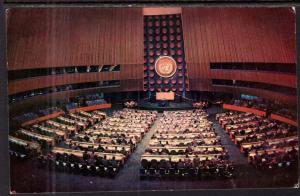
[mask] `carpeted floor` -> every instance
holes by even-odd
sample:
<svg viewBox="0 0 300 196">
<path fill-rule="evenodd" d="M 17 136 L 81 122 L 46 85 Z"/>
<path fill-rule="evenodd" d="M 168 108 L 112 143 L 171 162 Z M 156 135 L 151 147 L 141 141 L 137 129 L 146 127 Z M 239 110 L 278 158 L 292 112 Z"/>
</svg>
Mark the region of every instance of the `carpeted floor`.
<svg viewBox="0 0 300 196">
<path fill-rule="evenodd" d="M 220 126 L 214 121 L 214 114 L 221 111 L 220 108 L 212 108 L 207 111 L 211 114 L 210 118 L 214 123 L 214 127 L 221 138 L 221 142 L 229 152 L 230 158 L 236 165 L 235 177 L 231 179 L 210 179 L 198 181 L 186 180 L 140 180 L 139 176 L 140 158 L 154 132 L 158 121 L 156 121 L 151 129 L 146 135 L 135 151 L 130 157 L 123 168 L 114 179 L 70 174 L 70 173 L 55 172 L 50 169 L 39 168 L 36 160 L 19 160 L 15 158 L 11 157 L 11 189 L 18 193 L 47 192 L 72 192 L 95 191 L 126 191 L 149 190 L 175 190 L 198 189 L 254 188 L 289 187 L 293 187 L 297 182 L 297 172 L 288 170 L 275 172 L 260 171 L 253 168 L 247 163 L 247 159 L 240 153 L 238 149 L 230 140 L 228 136 Z"/>
</svg>

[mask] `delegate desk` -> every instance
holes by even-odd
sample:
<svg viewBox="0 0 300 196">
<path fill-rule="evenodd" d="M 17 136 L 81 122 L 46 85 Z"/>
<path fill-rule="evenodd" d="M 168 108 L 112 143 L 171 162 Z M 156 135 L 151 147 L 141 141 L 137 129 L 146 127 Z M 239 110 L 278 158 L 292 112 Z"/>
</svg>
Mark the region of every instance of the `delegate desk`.
<svg viewBox="0 0 300 196">
<path fill-rule="evenodd" d="M 177 138 L 180 139 L 178 138 L 185 139 L 191 139 L 198 138 L 217 139 L 218 137 L 219 136 L 215 137 L 217 136 L 207 137 L 204 136 L 200 133 L 187 133 L 183 134 L 185 133 L 180 134 L 172 133 L 168 133 L 164 134 L 161 134 L 153 136 L 156 138 L 171 139 Z"/>
<path fill-rule="evenodd" d="M 254 134 L 250 134 L 252 135 L 243 135 L 235 136 L 235 138 L 233 140 L 236 145 L 240 144 L 241 142 L 249 136 L 250 137 L 254 136 Z M 265 137 L 266 133 L 257 133 L 256 135 L 258 140 L 263 139 Z M 274 133 L 277 131 L 271 131 L 268 133 L 274 132 Z"/>
<path fill-rule="evenodd" d="M 156 145 L 160 143 L 161 141 L 161 144 L 165 145 L 167 144 L 175 146 L 191 144 L 194 140 L 197 143 L 204 142 L 205 145 L 210 145 L 215 142 L 217 142 L 219 141 L 218 137 L 213 138 L 195 139 L 184 139 L 186 138 L 178 139 L 174 139 L 162 138 L 158 137 L 154 138 L 151 139 L 149 144 L 152 145 Z"/>
<path fill-rule="evenodd" d="M 32 132 L 22 129 L 18 131 L 23 134 L 32 138 L 36 138 L 36 139 L 44 141 L 49 145 L 50 145 L 54 146 L 55 142 L 53 138 L 54 137 L 51 137 L 39 134 Z"/>
<path fill-rule="evenodd" d="M 65 140 L 67 137 L 67 136 L 66 132 L 61 130 L 49 128 L 50 127 L 46 127 L 36 124 L 34 125 L 33 126 L 33 127 L 41 130 L 41 131 L 48 132 L 48 133 L 55 134 L 59 136 L 64 138 Z"/>
<path fill-rule="evenodd" d="M 157 130 L 156 133 L 159 134 L 169 134 L 167 133 L 172 134 L 188 134 L 193 133 L 202 134 L 203 137 L 216 137 L 216 133 L 212 131 L 204 131 L 202 132 L 198 130 L 193 131 L 185 132 L 185 130 Z"/>
<path fill-rule="evenodd" d="M 166 149 L 170 152 L 171 151 L 179 152 L 180 151 L 184 151 L 189 147 L 187 146 L 168 146 L 170 145 L 162 147 L 158 146 L 151 146 L 147 148 L 152 150 L 160 152 L 164 149 Z M 220 152 L 224 150 L 223 149 L 222 146 L 218 145 L 214 145 L 216 146 L 195 146 L 197 147 L 191 146 L 192 151 L 195 152 L 202 152 L 206 150 L 211 151 L 215 150 Z"/>
<path fill-rule="evenodd" d="M 128 131 L 124 131 L 117 129 L 112 130 L 102 129 L 94 130 L 96 129 L 89 129 L 84 132 L 88 134 L 98 133 L 96 134 L 103 133 L 101 134 L 111 133 L 126 134 L 132 134 L 140 136 L 144 135 L 143 134 L 142 132 L 133 130 Z"/>
<path fill-rule="evenodd" d="M 86 142 L 82 142 L 71 140 L 70 141 L 66 141 L 66 144 L 73 144 L 77 146 L 79 146 L 85 149 L 89 149 L 87 148 L 92 147 L 93 149 L 97 149 L 100 145 L 101 146 L 106 150 L 110 150 L 113 151 L 115 150 L 120 151 L 124 148 L 125 151 L 130 154 L 131 152 L 131 146 L 127 145 L 123 145 L 107 144 L 98 143 Z"/>
<path fill-rule="evenodd" d="M 293 136 L 289 137 L 275 139 L 272 139 L 266 140 L 266 143 L 269 145 L 278 144 L 282 143 L 287 142 L 287 143 L 293 141 L 298 141 L 298 136 Z M 243 152 L 246 150 L 251 149 L 253 147 L 260 146 L 265 142 L 263 141 L 260 141 L 256 142 L 242 143 L 241 146 L 240 151 Z"/>
<path fill-rule="evenodd" d="M 101 116 L 100 116 L 93 114 L 83 111 L 82 111 L 77 112 L 81 115 L 86 117 L 89 118 L 93 119 L 94 123 L 96 121 L 98 121 L 102 119 L 104 118 Z"/>
<path fill-rule="evenodd" d="M 98 128 L 102 129 L 106 131 L 122 132 L 133 133 L 139 133 L 144 134 L 145 132 L 146 131 L 142 128 L 131 128 L 123 126 L 99 126 Z"/>
<path fill-rule="evenodd" d="M 258 141 L 260 141 L 265 137 L 271 135 L 276 134 L 278 130 L 274 130 L 273 128 L 273 130 L 265 132 L 258 133 L 254 133 L 249 135 L 242 135 L 234 136 L 236 137 L 232 140 L 236 143 L 234 144 L 237 144 L 241 142 L 249 136 L 250 138 L 255 135 L 257 136 Z M 287 131 L 284 132 L 287 133 Z"/>
<path fill-rule="evenodd" d="M 155 160 L 159 161 L 164 160 L 168 161 L 169 159 L 173 162 L 178 162 L 179 160 L 184 161 L 184 157 L 185 159 L 186 155 L 154 155 L 145 153 L 141 156 L 141 160 L 143 160 L 143 159 L 148 161 Z M 201 161 L 208 159 L 209 160 L 210 160 L 216 156 L 218 157 L 222 155 L 220 154 L 209 154 L 205 155 L 202 154 L 198 155 L 198 156 Z M 188 155 L 191 160 L 197 156 L 195 155 Z"/>
<path fill-rule="evenodd" d="M 84 151 L 78 150 L 67 149 L 67 148 L 54 147 L 52 150 L 52 152 L 56 154 L 58 153 L 63 154 L 65 153 L 69 155 L 73 154 L 74 155 L 78 157 L 82 158 L 83 156 Z M 112 160 L 114 156 L 115 158 L 115 160 L 123 162 L 122 163 L 122 164 L 124 163 L 126 156 L 120 153 L 109 153 L 95 152 L 94 155 L 98 155 L 96 156 L 104 158 L 105 155 L 107 160 Z M 88 151 L 88 154 L 90 154 L 92 153 Z"/>
<path fill-rule="evenodd" d="M 231 130 L 230 132 L 229 130 L 229 135 L 232 141 L 236 140 L 235 139 L 235 137 L 240 137 L 237 135 L 238 131 L 236 130 Z M 249 128 L 243 129 L 245 131 L 245 135 L 243 136 L 246 136 L 252 133 L 254 133 L 256 128 L 255 127 L 253 128 L 247 127 Z"/>
<path fill-rule="evenodd" d="M 227 132 L 234 131 L 238 129 L 244 129 L 246 127 L 254 127 L 255 125 L 255 128 L 258 123 L 258 121 L 253 121 L 251 122 L 242 123 L 238 124 L 230 125 L 225 125 L 225 129 Z"/>
<path fill-rule="evenodd" d="M 149 143 L 149 146 L 156 146 L 160 144 L 161 143 L 163 145 L 168 145 L 166 144 L 174 146 L 184 145 L 185 146 L 192 143 L 194 141 L 198 143 L 201 142 L 203 142 L 203 139 L 199 139 L 195 140 L 191 139 L 174 140 L 162 139 L 151 139 Z"/>
<path fill-rule="evenodd" d="M 97 110 L 93 111 L 93 113 L 103 118 L 104 120 L 107 116 L 108 115 L 104 112 L 98 111 L 100 110 Z"/>
<path fill-rule="evenodd" d="M 46 123 L 60 129 L 71 131 L 76 133 L 77 131 L 76 127 L 74 126 L 67 125 L 53 121 L 52 120 L 48 120 L 47 122 L 46 120 Z"/>
<path fill-rule="evenodd" d="M 93 135 L 95 136 L 90 136 L 88 137 L 92 137 L 93 140 L 101 140 L 101 141 L 97 143 L 104 143 L 102 144 L 108 143 L 112 143 L 112 141 L 115 143 L 117 143 L 117 140 L 120 138 L 116 137 L 97 137 L 97 135 Z M 135 138 L 121 138 L 123 139 L 127 142 L 129 142 L 131 140 L 134 145 L 136 145 L 137 141 Z M 82 139 L 85 139 L 83 138 L 87 135 L 81 134 L 76 134 L 76 137 L 78 137 Z"/>
<path fill-rule="evenodd" d="M 76 125 L 80 126 L 84 128 L 86 128 L 87 124 L 79 121 L 77 121 L 67 118 L 60 116 L 56 119 L 62 120 L 61 121 L 70 125 Z"/>
<path fill-rule="evenodd" d="M 27 147 L 28 145 L 29 149 L 37 150 L 35 151 L 39 153 L 41 152 L 41 148 L 40 144 L 37 144 L 39 143 L 24 140 L 11 136 L 9 136 L 9 142 L 10 142 L 26 147 Z"/>
<path fill-rule="evenodd" d="M 257 153 L 258 155 L 262 155 L 265 151 L 270 155 L 276 152 L 278 153 L 282 152 L 283 153 L 290 151 L 293 149 L 293 147 L 289 146 L 290 147 L 278 148 L 272 149 L 262 150 L 258 150 Z M 253 150 L 249 152 L 248 157 L 249 162 L 250 160 L 251 156 L 253 158 L 255 156 L 256 152 L 256 150 Z M 295 148 L 297 151 L 298 153 L 299 148 L 298 146 L 296 147 Z"/>
<path fill-rule="evenodd" d="M 89 118 L 77 115 L 73 113 L 70 113 L 69 116 L 74 119 L 77 120 L 84 122 L 88 122 L 89 120 Z"/>
<path fill-rule="evenodd" d="M 239 121 L 238 119 L 252 118 L 254 115 L 255 114 L 247 113 L 241 113 L 243 114 L 238 114 L 222 117 L 220 117 L 218 121 L 220 125 L 224 128 L 225 128 L 225 127 L 230 120 L 231 122 L 231 120 L 235 122 Z"/>
<path fill-rule="evenodd" d="M 93 117 L 94 116 L 90 113 L 89 113 L 81 110 L 77 112 L 83 116 L 89 117 Z"/>
<path fill-rule="evenodd" d="M 88 132 L 85 132 L 92 135 L 111 136 L 121 136 L 130 137 L 128 138 L 132 137 L 139 141 L 140 141 L 142 137 L 141 134 L 142 133 L 128 133 L 120 132 L 104 131 L 92 131 Z"/>
</svg>

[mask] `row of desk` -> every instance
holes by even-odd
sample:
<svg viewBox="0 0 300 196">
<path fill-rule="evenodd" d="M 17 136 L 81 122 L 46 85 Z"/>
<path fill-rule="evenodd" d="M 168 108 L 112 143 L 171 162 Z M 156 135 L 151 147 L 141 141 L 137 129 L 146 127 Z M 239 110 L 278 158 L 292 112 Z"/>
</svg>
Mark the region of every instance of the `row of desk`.
<svg viewBox="0 0 300 196">
<path fill-rule="evenodd" d="M 164 112 L 164 116 L 160 120 L 155 133 L 152 137 L 147 148 L 145 153 L 141 157 L 141 161 L 145 160 L 149 161 L 154 160 L 158 161 L 165 160 L 170 160 L 177 163 L 179 160 L 184 161 L 188 156 L 191 160 L 197 156 L 201 160 L 210 160 L 214 158 L 218 159 L 222 155 L 224 151 L 223 147 L 219 143 L 219 138 L 212 129 L 212 123 L 207 120 L 207 114 L 201 110 L 196 110 L 198 111 Z"/>
<path fill-rule="evenodd" d="M 73 126 L 64 124 L 56 122 L 52 120 L 47 120 L 46 123 L 50 125 L 55 127 L 56 128 L 63 130 L 67 130 L 71 132 L 75 132 L 76 134 L 77 130 L 75 126 Z"/>
<path fill-rule="evenodd" d="M 223 126 L 230 135 L 231 139 L 235 142 L 236 146 L 240 144 L 240 150 L 243 154 L 243 152 L 248 151 L 248 157 L 249 163 L 256 154 L 259 155 L 266 153 L 270 155 L 276 153 L 286 153 L 294 148 L 294 143 L 290 143 L 294 141 L 298 143 L 298 135 L 293 135 L 293 131 L 289 133 L 285 127 L 281 127 L 276 123 L 271 121 L 270 119 L 265 118 L 261 119 L 259 123 L 255 118 L 255 122 L 245 121 L 244 124 L 232 125 L 227 125 L 223 124 Z M 242 134 L 236 135 L 238 129 L 242 129 L 243 127 L 247 127 L 247 125 L 252 125 L 254 126 L 244 129 L 246 133 Z M 259 140 L 255 142 L 245 142 L 244 139 L 248 137 L 255 137 Z M 267 139 L 272 137 L 272 135 L 281 136 L 282 133 L 285 136 L 283 137 L 272 139 Z M 219 114 L 220 118 L 226 119 L 225 115 Z M 259 149 L 255 149 L 251 150 L 253 146 L 254 147 L 262 147 Z M 251 117 L 247 116 L 241 117 L 246 119 Z M 298 145 L 296 149 L 298 152 Z M 289 143 L 286 146 L 285 143 Z M 279 145 L 277 146 L 271 146 L 273 145 Z M 284 145 L 279 146 L 283 143 Z M 286 136 L 291 135 L 293 136 Z M 267 146 L 261 146 L 266 145 Z"/>
<path fill-rule="evenodd" d="M 54 138 L 52 137 L 47 136 L 36 133 L 29 131 L 28 131 L 24 129 L 20 129 L 19 131 L 20 133 L 30 137 L 35 138 L 39 140 L 44 141 L 47 143 L 48 143 L 48 145 L 54 146 L 55 144 Z"/>
<path fill-rule="evenodd" d="M 266 152 L 267 154 L 280 153 L 285 153 L 292 150 L 293 148 L 294 147 L 289 146 L 289 147 L 278 148 L 274 149 L 261 150 L 255 151 L 255 150 L 249 152 L 248 158 L 254 157 L 256 155 L 256 151 L 259 156 L 260 155 L 261 155 L 265 153 Z M 298 145 L 296 148 L 295 146 L 295 148 L 298 152 L 299 148 Z"/>
<path fill-rule="evenodd" d="M 77 157 L 82 158 L 83 156 L 84 151 L 78 150 L 67 149 L 67 148 L 54 147 L 51 151 L 52 153 L 57 154 L 57 153 L 61 154 L 65 154 L 77 156 Z M 99 157 L 103 157 L 102 158 L 106 157 L 107 160 L 113 160 L 113 156 L 115 159 L 115 160 L 120 161 L 123 163 L 124 163 L 126 156 L 120 153 L 110 153 L 94 152 L 94 156 L 95 155 Z M 89 154 L 93 153 L 88 151 L 87 153 Z"/>
<path fill-rule="evenodd" d="M 61 110 L 61 111 L 56 112 L 48 115 L 42 116 L 26 122 L 22 123 L 22 126 L 26 126 L 39 123 L 47 120 L 55 118 L 65 113 L 65 112 Z M 111 108 L 111 104 L 110 103 L 107 103 L 103 104 L 99 104 L 91 106 L 83 107 L 76 108 L 72 109 L 69 110 L 70 113 L 84 112 L 89 111 L 101 109 Z M 100 112 L 98 113 L 106 116 L 106 114 L 102 112 Z"/>
<path fill-rule="evenodd" d="M 241 146 L 240 151 L 243 152 L 248 149 L 249 149 L 253 146 L 259 146 L 263 144 L 263 143 L 267 143 L 269 145 L 284 143 L 285 142 L 298 141 L 298 136 L 290 136 L 292 137 L 288 137 L 276 139 L 269 139 L 265 141 L 252 142 L 246 143 L 241 144 Z"/>
<path fill-rule="evenodd" d="M 97 140 L 101 140 L 101 142 L 110 143 L 112 143 L 112 141 L 115 143 L 117 143 L 118 137 L 102 136 L 99 137 L 98 135 L 91 135 L 93 136 L 89 136 L 87 137 L 92 137 L 92 140 L 97 141 Z M 129 138 L 124 138 L 126 142 L 129 142 L 131 139 L 131 142 L 135 145 L 137 144 L 138 140 L 133 137 L 127 137 Z M 76 137 L 80 138 L 82 140 L 84 139 L 86 135 L 84 134 L 76 134 Z"/>
<path fill-rule="evenodd" d="M 184 151 L 190 147 L 186 146 L 163 146 L 165 147 L 157 146 L 149 146 L 148 149 L 152 149 L 151 150 L 160 152 L 164 149 L 168 150 L 169 152 L 172 151 L 178 152 L 180 151 Z M 223 151 L 223 147 L 220 145 L 214 145 L 210 146 L 191 146 L 192 151 L 197 152 L 202 152 L 206 150 L 211 151 L 215 150 L 220 152 Z"/>
<path fill-rule="evenodd" d="M 92 149 L 96 149 L 100 146 L 104 148 L 106 150 L 115 151 L 113 150 L 122 151 L 124 149 L 126 152 L 130 154 L 131 152 L 131 146 L 129 145 L 123 145 L 107 144 L 98 143 L 86 142 L 80 142 L 72 140 L 69 140 L 64 143 L 69 144 L 73 144 L 77 146 L 79 146 L 83 148 L 88 149 L 90 147 L 94 148 Z"/>
<path fill-rule="evenodd" d="M 159 161 L 164 160 L 166 161 L 171 160 L 173 162 L 179 162 L 179 160 L 183 161 L 186 157 L 186 155 L 158 155 L 148 154 L 144 154 L 141 156 L 141 160 L 145 160 L 150 161 L 154 160 Z M 222 154 L 201 154 L 197 155 L 201 162 L 207 159 L 210 160 L 216 157 L 218 158 Z M 196 157 L 196 155 L 188 155 L 189 158 L 192 159 Z"/>
<path fill-rule="evenodd" d="M 59 119 L 59 120 L 72 126 L 73 126 L 77 125 L 82 127 L 85 128 L 86 128 L 87 124 L 79 121 L 70 119 L 62 116 L 60 116 L 56 118 Z"/>
<path fill-rule="evenodd" d="M 78 119 L 78 121 L 87 122 L 90 120 L 86 117 L 81 116 L 74 113 L 70 113 L 69 116 L 75 120 L 77 121 Z"/>
<path fill-rule="evenodd" d="M 223 109 L 231 110 L 235 111 L 251 113 L 261 116 L 266 116 L 266 113 L 267 112 L 252 108 L 251 108 L 240 106 L 233 105 L 229 104 L 223 104 Z M 298 122 L 292 119 L 290 119 L 286 117 L 276 114 L 274 114 L 272 113 L 269 117 L 274 120 L 275 120 L 292 125 L 297 127 L 298 126 Z"/>
<path fill-rule="evenodd" d="M 103 121 L 98 125 L 94 125 L 94 127 L 84 131 L 84 133 L 78 134 L 76 132 L 74 140 L 67 140 L 65 144 L 73 144 L 82 148 L 87 149 L 91 148 L 96 149 L 101 146 L 104 150 L 111 151 L 111 153 L 94 152 L 94 155 L 97 155 L 98 157 L 102 157 L 106 156 L 107 160 L 111 160 L 114 156 L 116 160 L 124 162 L 126 157 L 132 153 L 134 146 L 125 144 L 116 144 L 118 140 L 122 140 L 128 142 L 132 141 L 134 145 L 141 140 L 146 130 L 137 126 L 133 125 L 132 127 L 126 126 L 118 126 L 118 124 L 124 120 L 112 117 Z M 62 153 L 72 154 L 78 157 L 83 157 L 83 151 L 79 150 L 66 149 L 60 148 L 54 148 L 51 152 L 64 154 Z M 87 116 L 95 115 L 104 116 L 100 111 L 94 111 L 91 115 L 83 113 Z M 106 122 L 108 125 L 103 126 Z M 89 141 L 84 143 L 83 140 Z M 126 153 L 122 153 L 125 149 Z M 76 137 L 81 139 L 79 141 Z M 91 154 L 90 150 L 88 153 Z M 113 145 L 112 140 L 114 143 Z"/>
<path fill-rule="evenodd" d="M 92 135 L 93 136 L 102 136 L 100 135 L 105 136 L 124 136 L 130 138 L 134 138 L 139 141 L 142 139 L 142 134 L 137 132 L 133 132 L 129 133 L 120 131 L 110 131 L 100 130 L 94 131 L 90 130 L 92 131 L 85 132 Z"/>
<path fill-rule="evenodd" d="M 9 136 L 9 142 L 11 142 L 25 147 L 29 147 L 29 149 L 32 149 L 39 153 L 41 151 L 41 147 L 39 143 L 38 145 L 38 143 L 25 140 L 15 137 L 11 136 Z"/>
<path fill-rule="evenodd" d="M 57 135 L 64 138 L 65 140 L 67 137 L 67 133 L 64 131 L 57 129 L 55 129 L 47 127 L 42 126 L 38 124 L 34 124 L 36 125 L 33 125 L 33 128 L 39 129 L 39 130 L 53 134 Z"/>
</svg>

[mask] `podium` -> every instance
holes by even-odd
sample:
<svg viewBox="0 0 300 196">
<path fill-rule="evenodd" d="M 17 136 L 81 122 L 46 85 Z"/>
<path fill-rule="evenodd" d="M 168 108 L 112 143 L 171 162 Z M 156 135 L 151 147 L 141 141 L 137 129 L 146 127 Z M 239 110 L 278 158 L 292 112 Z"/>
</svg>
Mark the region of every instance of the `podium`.
<svg viewBox="0 0 300 196">
<path fill-rule="evenodd" d="M 173 101 L 175 98 L 175 93 L 171 91 L 169 92 L 156 92 L 156 100 L 159 101 Z"/>
<path fill-rule="evenodd" d="M 156 99 L 158 102 L 159 107 L 165 107 L 169 106 L 169 102 L 167 101 L 173 101 L 175 98 L 175 93 L 171 91 L 169 92 L 156 92 Z"/>
</svg>

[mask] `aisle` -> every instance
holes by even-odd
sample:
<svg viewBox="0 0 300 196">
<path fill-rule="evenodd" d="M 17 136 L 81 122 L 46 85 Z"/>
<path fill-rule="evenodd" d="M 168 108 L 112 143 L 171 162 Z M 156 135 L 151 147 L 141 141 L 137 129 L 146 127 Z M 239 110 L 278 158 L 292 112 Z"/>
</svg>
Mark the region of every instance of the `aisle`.
<svg viewBox="0 0 300 196">
<path fill-rule="evenodd" d="M 223 110 L 224 109 L 220 108 L 213 107 L 208 109 L 208 113 L 210 114 L 209 121 L 210 119 L 213 123 L 213 127 L 218 136 L 220 136 L 221 142 L 221 143 L 225 148 L 227 150 L 230 157 L 230 159 L 235 165 L 239 164 L 240 165 L 248 165 L 248 162 L 246 157 L 241 153 L 240 152 L 238 147 L 231 141 L 229 136 L 219 124 L 215 119 L 215 114 L 223 112 Z"/>
<path fill-rule="evenodd" d="M 116 180 L 119 181 L 125 182 L 132 181 L 137 181 L 139 180 L 139 176 L 140 162 L 141 156 L 145 151 L 151 138 L 155 132 L 157 126 L 160 118 L 162 118 L 162 114 L 160 113 L 158 113 L 158 115 L 151 128 L 146 134 L 143 139 L 137 146 L 137 147 L 133 153 L 134 154 L 131 154 L 129 158 L 126 162 L 124 166 L 121 171 L 120 171 L 116 177 Z"/>
</svg>

